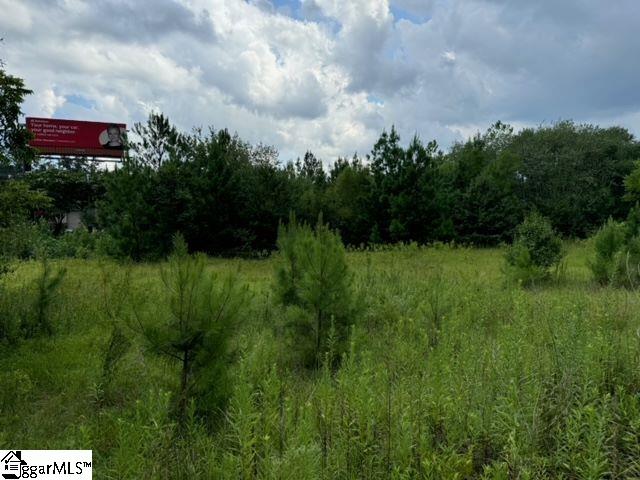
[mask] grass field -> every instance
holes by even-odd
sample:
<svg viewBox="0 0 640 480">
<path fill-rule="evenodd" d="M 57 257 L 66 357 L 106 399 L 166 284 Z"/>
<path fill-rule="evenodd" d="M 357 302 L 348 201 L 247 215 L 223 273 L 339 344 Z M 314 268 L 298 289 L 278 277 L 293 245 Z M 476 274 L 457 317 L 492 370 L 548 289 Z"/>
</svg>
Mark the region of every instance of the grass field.
<svg viewBox="0 0 640 480">
<path fill-rule="evenodd" d="M 353 327 L 349 351 L 336 372 L 302 370 L 292 365 L 279 328 L 283 311 L 270 299 L 274 260 L 253 261 L 209 259 L 207 268 L 220 273 L 236 271 L 253 293 L 234 340 L 233 394 L 225 415 L 215 431 L 208 431 L 193 419 L 184 438 L 177 437 L 168 413 L 171 394 L 179 380 L 178 367 L 146 352 L 135 330 L 127 330 L 130 305 L 159 317 L 165 305 L 158 264 L 140 264 L 129 267 L 97 261 L 72 260 L 54 263 L 68 270 L 49 312 L 56 334 L 0 346 L 0 443 L 10 449 L 93 449 L 95 479 L 188 478 L 275 478 L 279 479 L 336 478 L 565 478 L 569 479 L 640 478 L 640 299 L 636 292 L 600 287 L 591 281 L 586 262 L 589 253 L 587 244 L 570 245 L 564 281 L 528 290 L 505 284 L 501 270 L 504 255 L 500 249 L 431 248 L 403 247 L 389 251 L 348 253 L 363 316 Z M 121 320 L 133 343 L 107 383 L 102 377 L 102 366 L 113 319 Z M 5 279 L 7 303 L 20 303 L 41 266 L 35 262 L 22 264 Z M 129 287 L 117 288 L 130 269 Z"/>
</svg>

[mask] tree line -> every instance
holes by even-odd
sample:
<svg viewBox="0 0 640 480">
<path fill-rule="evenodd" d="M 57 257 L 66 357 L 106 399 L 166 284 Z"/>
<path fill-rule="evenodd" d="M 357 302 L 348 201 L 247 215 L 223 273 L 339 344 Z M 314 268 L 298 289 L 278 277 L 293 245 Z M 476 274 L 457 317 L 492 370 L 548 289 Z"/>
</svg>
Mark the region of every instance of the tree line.
<svg viewBox="0 0 640 480">
<path fill-rule="evenodd" d="M 625 196 L 625 178 L 631 175 L 640 156 L 640 143 L 623 127 L 604 128 L 567 121 L 517 131 L 501 121 L 443 153 L 435 141 L 425 143 L 416 135 L 404 144 L 395 128 L 383 132 L 367 155 L 336 159 L 329 168 L 309 150 L 298 160 L 282 164 L 274 147 L 251 144 L 224 129 L 181 132 L 162 114 L 152 113 L 145 123 L 135 124 L 123 163 L 112 171 L 98 170 L 80 157 L 47 164 L 25 146 L 29 136 L 18 122 L 21 101 L 29 94 L 22 81 L 3 72 L 0 124 L 0 162 L 11 177 L 2 181 L 3 210 L 26 213 L 29 220 L 44 218 L 58 235 L 62 230 L 61 217 L 70 210 L 83 210 L 85 226 L 109 235 L 112 253 L 137 259 L 161 258 L 169 253 L 175 233 L 182 234 L 190 250 L 219 255 L 255 254 L 275 248 L 278 225 L 294 214 L 301 223 L 315 224 L 319 215 L 333 228 L 339 231 L 345 244 L 356 246 L 401 242 L 453 242 L 485 246 L 511 241 L 516 227 L 530 211 L 541 213 L 565 237 L 585 237 L 596 231 L 610 217 L 623 220 L 632 205 Z M 0 227 L 7 228 L 10 222 L 6 219 Z"/>
<path fill-rule="evenodd" d="M 292 211 L 302 223 L 315 224 L 320 213 L 328 224 L 339 231 L 345 244 L 354 246 L 401 242 L 454 242 L 489 246 L 511 241 L 516 227 L 529 212 L 536 211 L 548 218 L 556 230 L 566 237 L 585 237 L 599 228 L 609 217 L 623 219 L 631 206 L 625 198 L 624 179 L 634 170 L 634 161 L 640 157 L 640 146 L 625 128 L 605 128 L 567 122 L 514 132 L 511 126 L 498 122 L 483 133 L 453 146 L 450 152 L 444 154 L 433 141 L 425 144 L 416 136 L 404 146 L 395 128 L 383 132 L 366 157 L 338 158 L 326 172 L 321 161 L 310 150 L 299 160 L 280 166 L 275 149 L 261 145 L 252 146 L 226 130 L 182 134 L 161 115 L 152 115 L 146 125 L 135 126 L 141 142 L 133 142 L 122 168 L 102 174 L 103 194 L 97 202 L 97 225 L 110 233 L 123 253 L 134 258 L 161 256 L 170 251 L 172 235 L 180 231 L 192 250 L 215 254 L 235 254 L 273 249 L 276 240 L 278 224 L 287 220 Z"/>
</svg>

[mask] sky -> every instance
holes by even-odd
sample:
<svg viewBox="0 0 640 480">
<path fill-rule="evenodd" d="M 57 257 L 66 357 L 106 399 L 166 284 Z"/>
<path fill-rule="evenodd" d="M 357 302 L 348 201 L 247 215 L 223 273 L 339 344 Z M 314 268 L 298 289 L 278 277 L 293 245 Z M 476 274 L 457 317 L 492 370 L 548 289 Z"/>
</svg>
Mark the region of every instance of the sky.
<svg viewBox="0 0 640 480">
<path fill-rule="evenodd" d="M 303 156 L 310 149 L 328 165 L 340 156 L 367 155 L 382 131 L 395 125 L 404 142 L 416 134 L 425 142 L 435 138 L 443 150 L 500 120 L 519 128 L 549 124 L 566 119 L 605 126 L 621 125 L 637 136 L 640 132 L 640 0 L 267 0 L 0 0 L 0 57 L 9 73 L 21 77 L 34 92 L 23 105 L 25 115 L 134 124 L 145 120 L 151 111 L 162 111 L 183 131 L 198 127 L 227 128 L 253 144 L 261 143 L 276 146 L 283 162 Z"/>
</svg>

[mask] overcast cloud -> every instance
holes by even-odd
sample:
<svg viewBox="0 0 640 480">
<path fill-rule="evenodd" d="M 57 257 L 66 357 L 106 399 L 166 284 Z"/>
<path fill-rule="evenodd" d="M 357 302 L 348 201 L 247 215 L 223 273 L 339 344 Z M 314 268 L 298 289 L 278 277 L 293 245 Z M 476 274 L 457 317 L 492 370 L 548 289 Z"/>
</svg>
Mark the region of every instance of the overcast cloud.
<svg viewBox="0 0 640 480">
<path fill-rule="evenodd" d="M 381 131 L 395 123 L 405 140 L 416 132 L 425 140 L 437 139 L 443 149 L 500 119 L 518 127 L 565 119 L 609 125 L 620 124 L 636 135 L 640 133 L 640 34 L 640 2 L 636 0 L 535 0 L 233 0 L 0 0 L 0 54 L 9 72 L 22 77 L 34 92 L 23 107 L 26 115 L 133 123 L 144 120 L 150 110 L 160 110 L 182 129 L 208 125 L 237 131 L 244 140 L 272 144 L 280 150 L 283 162 L 301 155 L 309 148 L 328 163 L 339 155 L 367 154 Z"/>
</svg>

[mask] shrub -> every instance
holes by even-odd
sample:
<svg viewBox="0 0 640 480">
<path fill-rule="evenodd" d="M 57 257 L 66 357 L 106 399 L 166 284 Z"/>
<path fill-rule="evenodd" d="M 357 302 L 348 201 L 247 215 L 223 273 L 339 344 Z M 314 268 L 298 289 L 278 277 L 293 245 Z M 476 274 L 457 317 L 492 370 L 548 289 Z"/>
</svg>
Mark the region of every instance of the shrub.
<svg viewBox="0 0 640 480">
<path fill-rule="evenodd" d="M 625 243 L 615 254 L 613 258 L 613 270 L 610 277 L 610 283 L 615 286 L 620 286 L 630 288 L 635 288 L 640 286 L 640 236 L 635 236 L 628 239 Z"/>
<path fill-rule="evenodd" d="M 516 229 L 514 243 L 507 249 L 506 260 L 509 276 L 525 285 L 530 285 L 536 282 L 548 279 L 553 267 L 558 268 L 563 256 L 562 242 L 547 219 L 539 214 L 534 212 L 528 216 Z"/>
<path fill-rule="evenodd" d="M 299 305 L 301 302 L 299 295 L 298 287 L 303 273 L 301 264 L 303 253 L 300 246 L 307 245 L 313 238 L 313 231 L 306 225 L 301 225 L 296 222 L 295 216 L 292 215 L 287 226 L 280 224 L 278 231 L 277 244 L 279 256 L 275 274 L 276 278 L 274 285 L 274 293 L 277 301 L 284 305 Z"/>
<path fill-rule="evenodd" d="M 594 238 L 595 258 L 589 262 L 589 266 L 596 280 L 602 284 L 607 284 L 612 281 L 614 273 L 617 270 L 616 265 L 619 260 L 618 252 L 622 249 L 625 244 L 626 229 L 624 224 L 617 222 L 610 218 L 607 222 L 597 233 Z"/>
<path fill-rule="evenodd" d="M 174 399 L 174 412 L 182 431 L 186 424 L 190 407 L 193 403 L 200 417 L 211 421 L 216 413 L 222 409 L 231 391 L 227 374 L 229 360 L 229 339 L 234 327 L 237 323 L 246 298 L 246 288 L 239 287 L 234 276 L 218 282 L 215 276 L 205 271 L 205 257 L 201 255 L 188 256 L 186 243 L 178 234 L 174 239 L 174 251 L 169 259 L 167 267 L 161 270 L 161 278 L 165 289 L 168 306 L 164 318 L 154 318 L 141 319 L 139 324 L 151 350 L 180 364 L 180 383 Z"/>
<path fill-rule="evenodd" d="M 97 237 L 95 243 L 95 255 L 99 257 L 108 257 L 117 258 L 122 256 L 117 243 L 115 239 L 111 235 L 105 231 L 101 231 L 96 233 Z"/>
<path fill-rule="evenodd" d="M 18 222 L 4 228 L 0 228 L 0 256 L 12 259 L 30 259 L 35 258 L 38 252 L 44 250 L 50 237 L 49 226 L 43 221 L 38 223 Z"/>
<path fill-rule="evenodd" d="M 292 217 L 288 226 L 280 226 L 278 238 L 279 256 L 276 269 L 274 290 L 277 300 L 290 310 L 287 314 L 289 331 L 293 334 L 293 344 L 302 357 L 303 364 L 318 366 L 327 356 L 332 363 L 346 348 L 349 329 L 355 318 L 357 309 L 353 300 L 352 279 L 347 267 L 345 250 L 339 236 L 323 224 L 321 216 L 314 232 L 306 225 L 298 225 Z"/>
<path fill-rule="evenodd" d="M 116 396 L 112 390 L 118 366 L 122 361 L 130 348 L 132 343 L 129 333 L 122 325 L 122 319 L 125 315 L 125 310 L 128 306 L 127 301 L 128 293 L 131 287 L 130 276 L 130 269 L 115 269 L 109 264 L 101 263 L 100 273 L 102 296 L 100 309 L 111 325 L 111 334 L 107 343 L 103 350 L 102 367 L 102 372 L 96 387 L 97 399 L 99 403 L 107 403 Z"/>
<path fill-rule="evenodd" d="M 17 288 L 14 284 L 9 289 L 5 281 L 0 281 L 0 340 L 10 343 L 15 343 L 25 338 L 32 338 L 44 335 L 52 336 L 56 331 L 51 316 L 51 307 L 56 299 L 59 287 L 66 274 L 65 267 L 55 268 L 44 255 L 40 261 L 42 269 L 34 281 Z"/>
<path fill-rule="evenodd" d="M 51 233 L 50 226 L 42 219 L 39 223 L 22 222 L 0 229 L 0 256 L 11 259 L 20 259 L 24 260 L 36 258 L 39 252 L 44 253 L 50 258 L 89 258 L 95 256 L 118 256 L 119 252 L 112 238 L 106 232 L 90 232 L 84 227 L 55 236 Z"/>
<path fill-rule="evenodd" d="M 61 268 L 55 269 L 44 256 L 41 260 L 42 272 L 35 280 L 36 292 L 32 314 L 30 320 L 25 323 L 26 336 L 31 337 L 40 334 L 53 335 L 54 329 L 50 316 L 50 307 L 55 297 L 56 292 L 66 273 L 66 268 Z"/>
<path fill-rule="evenodd" d="M 12 292 L 7 291 L 4 277 L 11 272 L 12 266 L 9 260 L 0 256 L 0 341 L 4 342 L 13 343 L 20 338 L 20 314 L 15 297 Z"/>
<path fill-rule="evenodd" d="M 71 232 L 66 232 L 59 236 L 55 237 L 51 236 L 47 244 L 48 254 L 54 258 L 88 258 L 92 255 L 96 248 L 97 235 L 88 231 L 85 227 L 81 227 Z"/>
<path fill-rule="evenodd" d="M 608 284 L 630 288 L 640 287 L 640 207 L 637 203 L 630 211 L 625 223 L 617 223 L 611 219 L 596 233 L 594 240 L 595 256 L 588 264 L 596 280 L 603 285 Z"/>
</svg>

